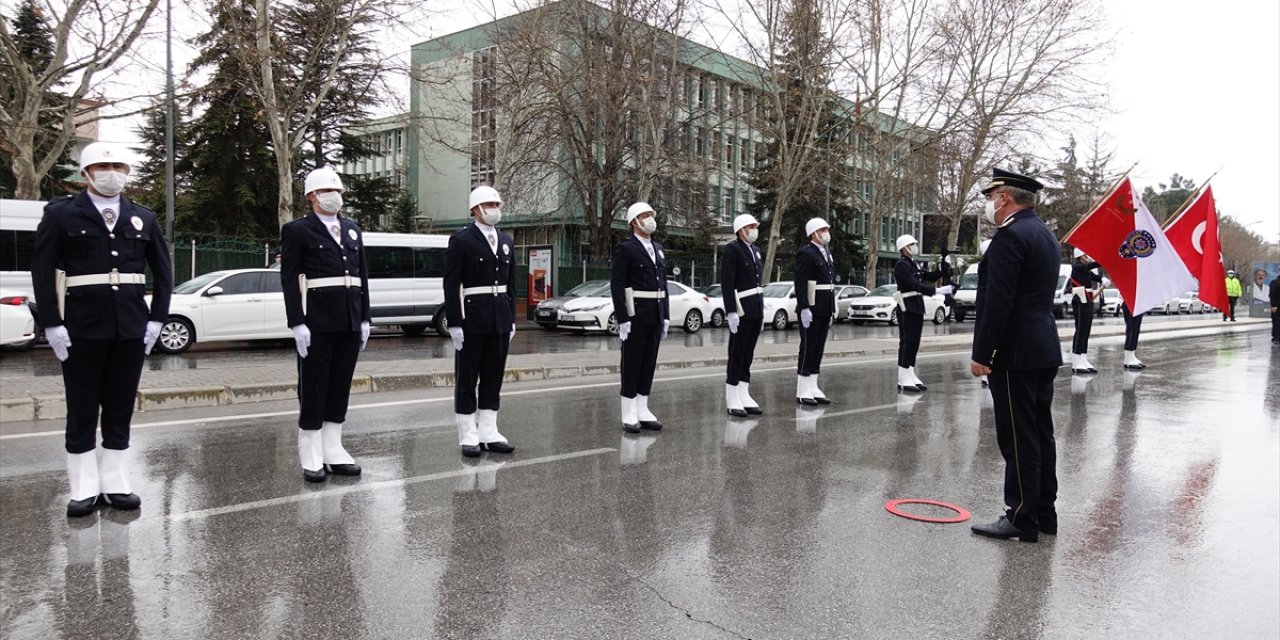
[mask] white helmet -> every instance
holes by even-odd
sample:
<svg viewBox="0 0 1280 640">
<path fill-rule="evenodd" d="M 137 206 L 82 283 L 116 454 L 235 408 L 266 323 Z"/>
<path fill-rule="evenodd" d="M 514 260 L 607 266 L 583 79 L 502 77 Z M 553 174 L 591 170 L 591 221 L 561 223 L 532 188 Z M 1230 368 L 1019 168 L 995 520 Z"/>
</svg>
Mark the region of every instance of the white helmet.
<svg viewBox="0 0 1280 640">
<path fill-rule="evenodd" d="M 629 207 L 626 214 L 626 220 L 628 224 L 630 223 L 642 214 L 647 212 L 656 213 L 651 206 L 644 202 L 636 202 Z"/>
<path fill-rule="evenodd" d="M 306 176 L 304 183 L 304 195 L 312 193 L 314 191 L 322 189 L 334 189 L 340 191 L 345 191 L 340 177 L 334 169 L 330 166 L 326 166 L 315 169 Z"/>
<path fill-rule="evenodd" d="M 736 233 L 745 227 L 752 224 L 759 224 L 756 218 L 749 214 L 740 214 L 733 220 L 733 231 Z"/>
<path fill-rule="evenodd" d="M 992 241 L 991 239 L 985 239 L 979 244 L 978 250 L 979 256 L 985 255 Z"/>
<path fill-rule="evenodd" d="M 92 142 L 82 150 L 79 160 L 79 168 L 82 173 L 88 166 L 101 163 L 122 163 L 132 168 L 126 157 L 124 150 L 120 147 L 112 143 L 102 142 Z"/>
<path fill-rule="evenodd" d="M 904 248 L 910 245 L 918 244 L 915 238 L 909 234 L 905 234 L 897 238 L 896 245 L 897 250 L 900 251 Z"/>
<path fill-rule="evenodd" d="M 815 232 L 824 228 L 830 228 L 826 221 L 820 218 L 812 218 L 805 225 L 806 237 L 810 237 Z"/>
<path fill-rule="evenodd" d="M 1079 248 L 1074 248 L 1073 253 L 1073 258 L 1079 258 L 1085 256 L 1085 252 Z"/>
<path fill-rule="evenodd" d="M 477 187 L 471 191 L 469 198 L 469 210 L 474 209 L 475 207 L 485 203 L 495 202 L 501 205 L 502 201 L 501 197 L 498 191 L 491 186 L 483 185 Z"/>
</svg>

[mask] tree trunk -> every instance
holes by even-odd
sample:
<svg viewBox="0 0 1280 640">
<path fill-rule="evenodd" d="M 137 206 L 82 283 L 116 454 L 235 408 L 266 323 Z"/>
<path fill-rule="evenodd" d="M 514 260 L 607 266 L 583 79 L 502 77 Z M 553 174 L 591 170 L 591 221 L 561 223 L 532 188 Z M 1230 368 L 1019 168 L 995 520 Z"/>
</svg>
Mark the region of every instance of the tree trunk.
<svg viewBox="0 0 1280 640">
<path fill-rule="evenodd" d="M 12 158 L 12 171 L 16 180 L 14 199 L 37 200 L 41 199 L 40 190 L 40 178 L 32 161 L 34 144 L 34 130 L 27 129 L 30 133 L 22 132 L 13 143 L 17 151 Z"/>
</svg>

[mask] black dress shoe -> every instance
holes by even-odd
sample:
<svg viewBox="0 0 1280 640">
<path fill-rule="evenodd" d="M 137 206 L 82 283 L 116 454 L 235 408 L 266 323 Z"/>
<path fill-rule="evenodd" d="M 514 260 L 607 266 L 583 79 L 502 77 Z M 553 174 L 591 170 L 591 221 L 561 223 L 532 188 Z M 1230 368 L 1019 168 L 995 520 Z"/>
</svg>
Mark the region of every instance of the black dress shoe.
<svg viewBox="0 0 1280 640">
<path fill-rule="evenodd" d="M 478 445 L 461 445 L 461 452 L 464 457 L 473 458 L 481 456 L 481 447 Z"/>
<path fill-rule="evenodd" d="M 72 518 L 88 516 L 94 513 L 97 505 L 98 496 L 95 495 L 85 499 L 79 500 L 70 500 L 67 505 L 67 516 Z"/>
<path fill-rule="evenodd" d="M 918 385 L 898 385 L 898 390 L 906 392 L 921 392 L 925 390 Z"/>
<path fill-rule="evenodd" d="M 318 470 L 313 470 L 303 469 L 303 476 L 305 481 L 315 483 L 325 482 L 327 479 L 327 474 L 322 465 L 322 468 Z"/>
<path fill-rule="evenodd" d="M 505 454 L 513 453 L 515 449 L 514 446 L 505 441 L 494 441 L 496 442 L 481 443 L 480 448 L 489 452 Z"/>
<path fill-rule="evenodd" d="M 746 413 L 750 415 L 762 415 L 763 411 L 760 407 L 756 406 L 750 406 L 745 408 Z"/>
<path fill-rule="evenodd" d="M 655 420 L 653 421 L 645 421 L 641 420 L 639 424 L 640 428 L 644 430 L 659 431 L 663 429 L 663 426 L 661 422 Z"/>
<path fill-rule="evenodd" d="M 816 406 L 818 403 L 816 399 L 812 398 L 802 398 L 796 397 L 797 403 L 808 406 Z"/>
<path fill-rule="evenodd" d="M 632 434 L 636 434 L 640 433 L 641 429 L 639 423 L 628 424 L 624 423 L 623 428 L 624 432 Z"/>
<path fill-rule="evenodd" d="M 121 510 L 132 510 L 140 508 L 141 504 L 141 498 L 134 493 L 124 494 L 112 494 L 102 493 L 99 497 L 102 504 Z"/>
<path fill-rule="evenodd" d="M 1146 364 L 1124 364 L 1124 369 L 1133 371 L 1137 371 L 1142 370 L 1146 368 Z"/>
<path fill-rule="evenodd" d="M 832 401 L 825 397 L 816 397 L 815 395 L 814 401 L 819 405 L 830 405 Z"/>
<path fill-rule="evenodd" d="M 344 476 L 360 476 L 362 472 L 361 466 L 353 464 L 325 464 L 324 469 L 330 474 Z"/>
<path fill-rule="evenodd" d="M 1006 516 L 1001 516 L 994 523 L 983 525 L 974 525 L 970 528 L 975 534 L 987 537 L 1006 540 L 1015 540 L 1032 543 L 1038 542 L 1038 533 L 1034 531 L 1030 532 L 1020 529 L 1011 524 Z"/>
<path fill-rule="evenodd" d="M 747 410 L 743 409 L 732 409 L 732 408 L 727 411 L 729 416 L 734 417 L 746 417 L 749 415 Z"/>
</svg>

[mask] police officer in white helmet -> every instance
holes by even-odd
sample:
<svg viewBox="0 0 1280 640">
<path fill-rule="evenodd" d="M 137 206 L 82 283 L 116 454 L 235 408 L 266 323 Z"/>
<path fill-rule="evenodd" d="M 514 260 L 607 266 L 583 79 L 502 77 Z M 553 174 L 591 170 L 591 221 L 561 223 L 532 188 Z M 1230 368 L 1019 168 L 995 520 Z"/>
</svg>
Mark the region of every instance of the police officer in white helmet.
<svg viewBox="0 0 1280 640">
<path fill-rule="evenodd" d="M 625 432 L 635 434 L 643 430 L 661 431 L 663 425 L 648 407 L 660 343 L 666 336 L 670 324 L 669 302 L 667 298 L 667 267 L 662 245 L 651 238 L 657 227 L 654 209 L 644 202 L 636 202 L 628 208 L 625 216 L 633 234 L 616 246 L 612 256 L 610 287 L 619 338 L 622 342 L 621 357 L 621 418 Z"/>
<path fill-rule="evenodd" d="M 510 343 L 515 334 L 515 259 L 513 238 L 496 228 L 502 218 L 502 198 L 494 187 L 481 185 L 472 190 L 469 197 L 469 208 L 473 221 L 452 235 L 445 253 L 444 287 L 446 320 L 455 351 L 455 382 L 454 411 L 462 456 L 470 458 L 479 457 L 483 451 L 504 454 L 511 453 L 516 449 L 498 429 L 497 422 L 504 371 Z"/>
<path fill-rule="evenodd" d="M 912 258 L 918 254 L 918 244 L 914 237 L 906 233 L 895 241 L 901 256 L 894 267 L 894 274 L 898 289 L 895 295 L 899 325 L 898 388 L 903 391 L 923 391 L 928 388 L 916 375 L 914 369 L 922 335 L 925 305 L 922 296 L 949 295 L 954 292 L 954 286 L 946 285 L 936 288 L 926 283 L 941 278 L 941 272 L 924 272 Z"/>
<path fill-rule="evenodd" d="M 299 372 L 299 459 L 306 482 L 324 482 L 328 475 L 359 476 L 362 470 L 343 446 L 343 431 L 358 352 L 363 351 L 370 334 L 371 309 L 362 229 L 354 222 L 341 216 L 344 189 L 340 176 L 329 166 L 314 169 L 306 177 L 303 190 L 312 212 L 308 215 L 285 224 L 281 230 L 281 278 L 288 324 L 294 332 Z"/>
<path fill-rule="evenodd" d="M 728 415 L 736 417 L 761 414 L 762 410 L 749 394 L 750 372 L 754 351 L 764 323 L 762 291 L 763 266 L 759 250 L 755 245 L 758 235 L 758 221 L 750 214 L 741 214 L 734 219 L 732 226 L 737 238 L 725 245 L 721 265 L 721 283 L 723 302 L 730 332 L 726 380 L 726 399 Z"/>
<path fill-rule="evenodd" d="M 794 293 L 801 326 L 797 374 L 796 402 L 808 406 L 830 404 L 831 402 L 819 388 L 818 379 L 827 336 L 836 312 L 834 290 L 835 266 L 829 247 L 831 240 L 830 227 L 822 218 L 813 218 L 806 223 L 805 232 L 807 240 L 797 251 L 794 274 Z"/>
<path fill-rule="evenodd" d="M 142 499 L 132 492 L 129 468 L 130 425 L 145 354 L 151 351 L 168 316 L 173 280 L 168 250 L 155 213 L 123 196 L 131 169 L 120 146 L 97 141 L 86 146 L 80 157 L 80 169 L 87 188 L 78 194 L 50 201 L 39 224 L 31 263 L 33 287 L 46 337 L 61 365 L 66 392 L 67 415 L 65 444 L 71 492 L 66 514 L 70 517 L 89 516 L 99 504 L 126 511 L 139 508 Z M 152 299 L 148 307 L 145 268 L 152 271 Z M 101 420 L 102 448 L 96 452 L 96 429 Z"/>
</svg>

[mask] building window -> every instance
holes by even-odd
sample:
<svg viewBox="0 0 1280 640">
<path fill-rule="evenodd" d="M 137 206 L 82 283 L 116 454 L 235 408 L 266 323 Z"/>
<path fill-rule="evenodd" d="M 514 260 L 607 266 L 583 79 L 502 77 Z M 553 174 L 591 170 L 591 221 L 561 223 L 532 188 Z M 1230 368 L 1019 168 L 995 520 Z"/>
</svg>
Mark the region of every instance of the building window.
<svg viewBox="0 0 1280 640">
<path fill-rule="evenodd" d="M 495 160 L 496 156 L 496 110 L 497 104 L 495 92 L 497 47 L 489 47 L 473 52 L 471 164 L 470 179 L 472 186 L 485 185 L 492 185 L 496 176 Z"/>
</svg>

